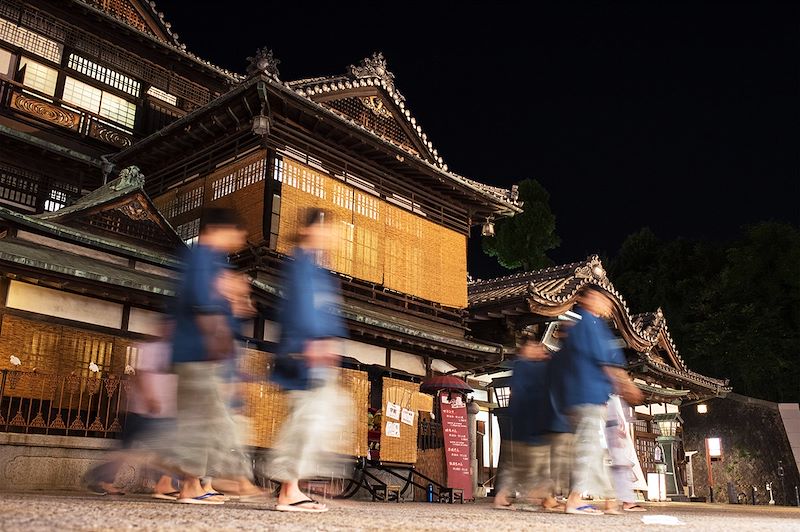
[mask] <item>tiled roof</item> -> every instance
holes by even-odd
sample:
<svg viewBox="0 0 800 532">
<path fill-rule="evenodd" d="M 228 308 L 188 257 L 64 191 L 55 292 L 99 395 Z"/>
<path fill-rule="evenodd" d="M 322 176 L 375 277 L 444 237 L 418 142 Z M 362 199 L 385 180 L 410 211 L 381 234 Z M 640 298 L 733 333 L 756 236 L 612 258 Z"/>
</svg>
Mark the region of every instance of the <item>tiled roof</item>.
<svg viewBox="0 0 800 532">
<path fill-rule="evenodd" d="M 534 286 L 553 292 L 562 291 L 576 281 L 575 271 L 586 264 L 586 261 L 571 263 L 528 272 L 524 272 L 487 280 L 477 280 L 468 284 L 468 301 L 470 307 L 476 306 L 487 303 L 501 303 L 505 301 L 526 297 Z"/>
<path fill-rule="evenodd" d="M 516 197 L 516 191 L 490 186 L 462 176 L 449 170 L 448 166 L 405 103 L 405 98 L 394 85 L 394 75 L 387 68 L 386 61 L 380 52 L 362 60 L 359 66 L 350 66 L 347 74 L 333 76 L 308 78 L 287 82 L 286 86 L 302 96 L 327 109 L 330 108 L 314 100 L 316 95 L 340 94 L 344 97 L 355 88 L 366 87 L 373 87 L 380 91 L 390 102 L 394 103 L 399 114 L 427 151 L 424 157 L 411 152 L 411 155 L 420 157 L 447 173 L 451 178 L 485 195 L 507 203 L 517 208 L 521 206 Z M 335 113 L 343 119 L 365 130 L 363 125 L 340 113 Z M 390 141 L 381 136 L 384 141 Z"/>
<path fill-rule="evenodd" d="M 681 357 L 669 332 L 663 312 L 659 309 L 655 312 L 632 315 L 626 301 L 609 280 L 598 256 L 594 255 L 581 262 L 576 262 L 528 272 L 524 272 L 489 280 L 471 282 L 468 286 L 468 300 L 471 313 L 480 314 L 486 306 L 491 309 L 522 302 L 536 312 L 548 312 L 548 308 L 556 309 L 560 313 L 574 306 L 579 289 L 588 283 L 597 286 L 608 292 L 615 303 L 614 320 L 627 345 L 632 349 L 640 353 L 644 363 L 661 372 L 681 377 L 709 388 L 724 392 L 731 391 L 727 387 L 728 381 L 704 376 L 689 369 Z M 673 361 L 674 367 L 657 359 L 654 352 L 657 347 L 663 348 Z"/>
<path fill-rule="evenodd" d="M 154 1 L 144 2 L 139 3 L 151 11 L 154 17 L 171 40 L 166 42 L 147 32 L 143 31 L 130 23 L 122 17 L 116 15 L 102 8 L 102 2 L 90 0 L 73 0 L 85 5 L 102 16 L 123 24 L 145 37 L 157 43 L 162 46 L 166 46 L 175 52 L 188 58 L 194 62 L 204 67 L 212 70 L 228 78 L 232 82 L 242 81 L 245 76 L 233 72 L 221 67 L 201 58 L 188 50 L 185 44 L 180 42 L 178 33 L 172 31 L 172 25 L 164 19 L 164 13 L 158 10 Z"/>
<path fill-rule="evenodd" d="M 119 265 L 19 239 L 0 239 L 0 261 L 24 266 L 83 280 L 88 280 L 164 296 L 172 296 L 176 294 L 173 280 L 167 277 L 152 274 L 124 266 Z"/>
</svg>

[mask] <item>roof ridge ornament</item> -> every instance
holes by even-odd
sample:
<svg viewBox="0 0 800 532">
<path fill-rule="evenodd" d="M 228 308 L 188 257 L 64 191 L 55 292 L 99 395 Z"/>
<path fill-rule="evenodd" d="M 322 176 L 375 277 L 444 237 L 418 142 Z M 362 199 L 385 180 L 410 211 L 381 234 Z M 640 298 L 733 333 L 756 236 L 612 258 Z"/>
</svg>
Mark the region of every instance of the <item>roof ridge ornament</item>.
<svg viewBox="0 0 800 532">
<path fill-rule="evenodd" d="M 597 255 L 593 255 L 588 258 L 586 263 L 580 266 L 575 269 L 575 277 L 587 279 L 593 279 L 601 281 L 607 281 L 607 275 L 601 261 Z"/>
<path fill-rule="evenodd" d="M 388 92 L 392 93 L 396 92 L 394 85 L 394 74 L 388 70 L 386 60 L 381 52 L 374 52 L 371 57 L 362 59 L 359 66 L 350 65 L 348 68 L 350 74 L 357 79 L 370 78 L 376 78 L 380 79 Z"/>
<path fill-rule="evenodd" d="M 137 166 L 132 165 L 123 169 L 116 180 L 109 185 L 113 190 L 121 190 L 128 187 L 136 187 L 143 188 L 145 181 L 145 176 Z"/>
<path fill-rule="evenodd" d="M 260 73 L 264 73 L 278 81 L 279 75 L 278 64 L 280 64 L 280 60 L 274 57 L 273 51 L 264 46 L 263 48 L 257 49 L 254 56 L 246 58 L 249 63 L 247 67 L 247 73 L 249 77 Z"/>
</svg>

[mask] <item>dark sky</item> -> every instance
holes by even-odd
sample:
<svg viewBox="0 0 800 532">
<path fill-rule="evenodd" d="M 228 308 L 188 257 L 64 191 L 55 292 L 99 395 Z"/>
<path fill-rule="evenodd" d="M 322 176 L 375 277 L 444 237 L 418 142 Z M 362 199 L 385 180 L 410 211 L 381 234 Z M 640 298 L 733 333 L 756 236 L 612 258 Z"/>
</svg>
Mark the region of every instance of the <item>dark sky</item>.
<svg viewBox="0 0 800 532">
<path fill-rule="evenodd" d="M 557 262 L 577 261 L 594 252 L 614 254 L 625 236 L 646 224 L 662 237 L 725 239 L 736 236 L 741 225 L 771 219 L 800 223 L 800 166 L 798 125 L 800 121 L 800 10 L 788 4 L 638 4 L 575 3 L 427 2 L 273 2 L 160 0 L 158 4 L 190 50 L 215 63 L 241 73 L 256 47 L 270 46 L 279 60 L 282 80 L 340 73 L 374 51 L 383 52 L 410 109 L 452 170 L 483 182 L 506 187 L 526 177 L 536 178 L 549 190 L 562 246 L 550 255 Z M 470 272 L 481 278 L 505 272 L 471 245 Z"/>
</svg>

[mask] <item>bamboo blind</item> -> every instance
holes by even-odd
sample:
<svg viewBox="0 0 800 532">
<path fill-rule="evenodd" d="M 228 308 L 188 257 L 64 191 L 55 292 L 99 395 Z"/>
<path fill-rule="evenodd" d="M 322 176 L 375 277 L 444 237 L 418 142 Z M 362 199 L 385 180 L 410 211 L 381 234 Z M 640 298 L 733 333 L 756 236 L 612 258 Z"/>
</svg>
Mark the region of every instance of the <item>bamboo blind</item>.
<svg viewBox="0 0 800 532">
<path fill-rule="evenodd" d="M 325 209 L 331 216 L 335 228 L 336 242 L 334 249 L 323 258 L 323 266 L 343 274 L 384 285 L 388 288 L 453 307 L 464 308 L 467 301 L 466 237 L 397 206 L 391 204 L 361 190 L 343 183 L 285 156 L 282 161 L 282 179 L 281 208 L 277 251 L 290 254 L 293 239 L 297 232 L 299 218 L 305 208 L 314 207 Z"/>
<path fill-rule="evenodd" d="M 384 376 L 383 380 L 382 409 L 382 424 L 380 440 L 380 456 L 382 461 L 404 463 L 416 463 L 417 457 L 418 413 L 420 405 L 425 403 L 420 397 L 419 384 L 390 378 Z M 399 405 L 401 409 L 409 409 L 414 412 L 413 425 L 404 424 L 400 419 L 392 419 L 387 416 L 387 407 L 389 402 Z M 399 437 L 387 436 L 387 423 L 399 423 L 400 431 Z"/>
<path fill-rule="evenodd" d="M 74 372 L 79 377 L 87 377 L 95 375 L 88 369 L 91 363 L 97 364 L 99 371 L 95 376 L 102 377 L 106 372 L 119 376 L 123 374 L 128 348 L 133 343 L 129 340 L 71 327 L 37 321 L 6 314 L 2 319 L 2 328 L 0 332 L 0 369 L 18 369 L 31 372 L 34 368 L 39 374 L 68 375 Z M 26 397 L 40 392 L 20 386 L 15 391 L 6 390 L 6 394 L 11 393 L 18 396 Z M 9 362 L 12 355 L 20 359 L 22 365 L 15 367 Z"/>
<path fill-rule="evenodd" d="M 252 349 L 246 349 L 240 361 L 240 371 L 251 378 L 257 380 L 243 383 L 244 413 L 249 419 L 249 433 L 244 441 L 248 446 L 267 448 L 272 447 L 288 414 L 288 404 L 284 393 L 274 384 L 267 380 L 272 367 L 272 354 Z M 343 392 L 348 396 L 346 402 L 353 411 L 340 413 L 351 420 L 337 437 L 333 447 L 337 453 L 360 457 L 367 455 L 368 437 L 368 416 L 370 385 L 366 372 L 342 368 L 340 372 L 340 383 Z"/>
<path fill-rule="evenodd" d="M 186 184 L 169 191 L 154 199 L 154 204 L 174 227 L 200 218 L 203 207 L 226 207 L 234 209 L 242 219 L 252 240 L 260 240 L 263 232 L 264 188 L 267 169 L 267 150 L 259 149 L 243 157 L 223 165 L 203 177 L 199 177 Z"/>
</svg>

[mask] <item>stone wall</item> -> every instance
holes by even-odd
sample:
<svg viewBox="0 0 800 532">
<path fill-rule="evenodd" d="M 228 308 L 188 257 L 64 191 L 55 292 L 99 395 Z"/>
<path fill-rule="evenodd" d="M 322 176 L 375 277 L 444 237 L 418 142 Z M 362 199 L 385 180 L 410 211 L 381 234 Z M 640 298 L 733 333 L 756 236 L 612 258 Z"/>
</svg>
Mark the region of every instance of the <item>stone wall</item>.
<svg viewBox="0 0 800 532">
<path fill-rule="evenodd" d="M 117 444 L 116 440 L 78 437 L 4 433 L 0 433 L 0 490 L 82 490 L 81 478 L 90 467 L 100 463 L 109 456 L 109 452 Z"/>
<path fill-rule="evenodd" d="M 730 393 L 726 398 L 707 400 L 707 414 L 698 414 L 696 405 L 689 405 L 681 408 L 681 415 L 684 420 L 684 447 L 686 451 L 699 451 L 692 459 L 695 493 L 698 497 L 707 497 L 709 493 L 706 462 L 705 438 L 720 437 L 723 453 L 722 460 L 712 463 L 715 502 L 729 502 L 728 482 L 733 482 L 735 494 L 746 493 L 749 502 L 752 486 L 757 486 L 757 504 L 767 504 L 769 497 L 764 485 L 772 481 L 776 504 L 794 504 L 794 486 L 800 486 L 800 478 L 776 403 L 773 403 Z M 777 470 L 779 460 L 784 465 L 786 497 Z"/>
</svg>

